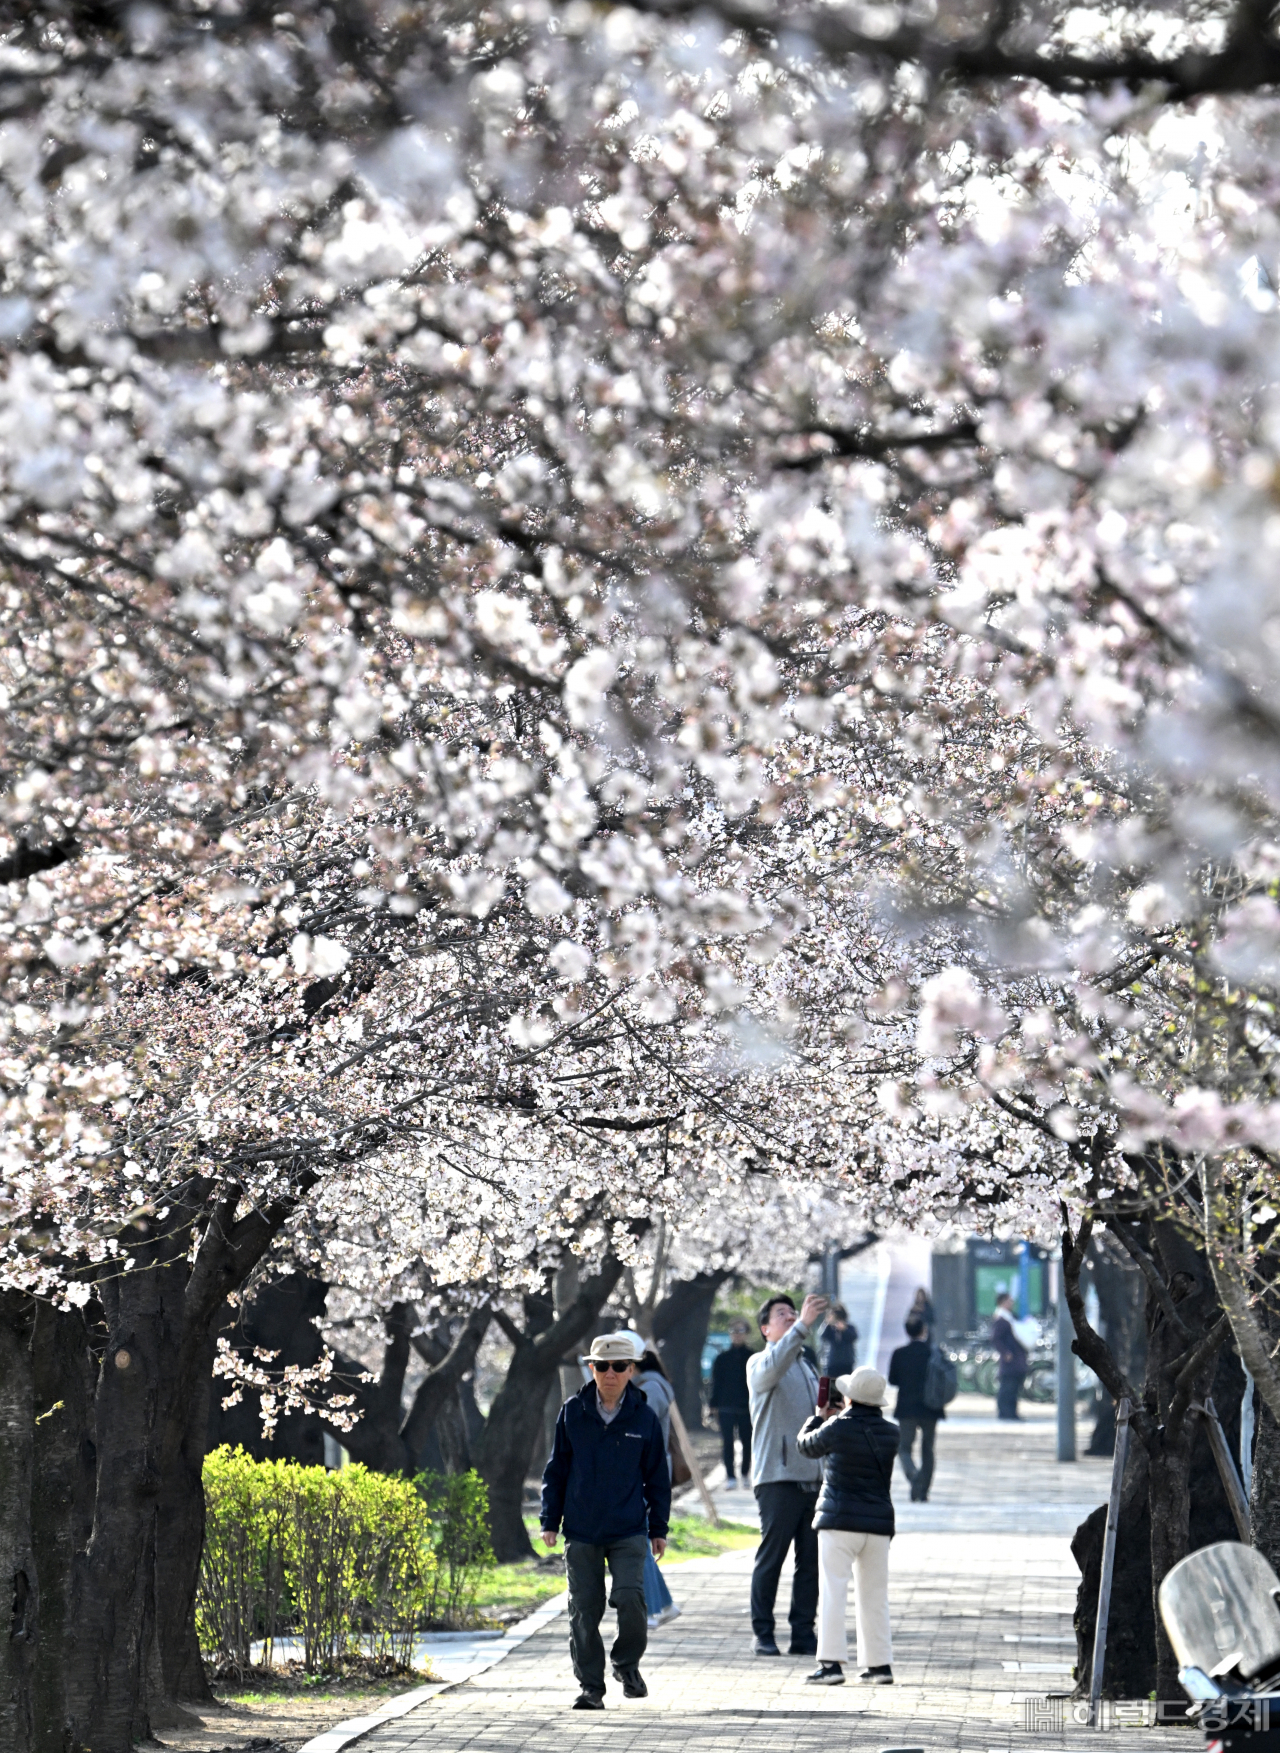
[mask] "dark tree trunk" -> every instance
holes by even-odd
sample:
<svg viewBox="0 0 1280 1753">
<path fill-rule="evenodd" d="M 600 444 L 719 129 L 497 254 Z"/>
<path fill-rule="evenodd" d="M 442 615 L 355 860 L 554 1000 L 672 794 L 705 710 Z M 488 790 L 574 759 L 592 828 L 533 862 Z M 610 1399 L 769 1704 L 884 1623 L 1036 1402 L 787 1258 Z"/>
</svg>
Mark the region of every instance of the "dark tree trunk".
<svg viewBox="0 0 1280 1753">
<path fill-rule="evenodd" d="M 734 1274 L 726 1270 L 700 1273 L 693 1277 L 673 1283 L 654 1311 L 652 1321 L 654 1337 L 660 1344 L 663 1363 L 675 1391 L 676 1400 L 687 1427 L 692 1431 L 703 1429 L 701 1356 L 706 1340 L 712 1306 L 721 1287 Z"/>
<path fill-rule="evenodd" d="M 16 1292 L 0 1293 L 0 1590 L 8 1611 L 6 1624 L 0 1624 L 0 1746 L 15 1753 L 33 1753 L 36 1739 L 35 1682 L 40 1607 L 37 1569 L 31 1542 L 31 1509 L 34 1469 L 34 1388 L 29 1345 L 35 1310 L 32 1300 Z"/>
<path fill-rule="evenodd" d="M 39 1634 L 36 1650 L 35 1699 L 36 1753 L 62 1753 L 68 1678 L 77 1663 L 74 1611 L 80 1565 L 92 1531 L 96 1478 L 96 1446 L 93 1439 L 92 1406 L 102 1334 L 88 1330 L 80 1312 L 64 1312 L 44 1303 L 35 1306 L 31 1345 L 35 1411 L 34 1450 L 35 1465 L 31 1506 L 32 1545 L 39 1586 Z M 95 1327 L 100 1325 L 101 1307 L 95 1300 L 93 1311 Z"/>
<path fill-rule="evenodd" d="M 247 1359 L 257 1348 L 277 1354 L 271 1367 L 280 1370 L 291 1365 L 307 1370 L 319 1362 L 323 1348 L 316 1322 L 324 1315 L 328 1285 L 305 1274 L 289 1274 L 259 1285 L 222 1330 L 229 1343 Z M 225 1443 L 241 1447 L 256 1459 L 292 1460 L 304 1465 L 324 1465 L 324 1433 L 318 1412 L 287 1413 L 280 1417 L 270 1438 L 262 1433 L 260 1392 L 246 1387 L 237 1405 L 224 1409 L 221 1404 L 226 1390 L 215 1382 L 210 1404 L 209 1447 Z"/>
<path fill-rule="evenodd" d="M 1096 1290 L 1107 1344 L 1124 1374 L 1134 1383 L 1142 1378 L 1145 1366 L 1146 1325 L 1145 1321 L 1146 1285 L 1140 1271 L 1112 1238 L 1095 1238 L 1090 1266 L 1091 1278 Z M 1115 1401 L 1105 1389 L 1099 1387 L 1094 1427 L 1086 1451 L 1090 1456 L 1108 1456 L 1113 1453 L 1115 1437 Z"/>
<path fill-rule="evenodd" d="M 570 1307 L 535 1333 L 523 1332 L 501 1311 L 494 1315 L 513 1344 L 514 1352 L 507 1376 L 493 1403 L 483 1432 L 473 1447 L 473 1463 L 488 1487 L 492 1544 L 498 1563 L 516 1562 L 534 1554 L 523 1521 L 523 1487 L 540 1433 L 544 1404 L 553 1387 L 561 1357 L 588 1334 L 622 1274 L 621 1262 L 609 1257 L 600 1273 L 583 1281 Z M 550 1316 L 544 1301 L 539 1320 Z"/>
<path fill-rule="evenodd" d="M 445 1471 L 456 1474 L 468 1471 L 471 1465 L 471 1443 L 460 1396 L 463 1378 L 471 1373 L 478 1349 L 492 1318 L 487 1303 L 469 1313 L 446 1350 L 443 1338 L 428 1348 L 424 1336 L 414 1335 L 412 1343 L 433 1366 L 419 1386 L 401 1432 L 410 1471 L 418 1470 L 427 1433 L 435 1431 Z"/>
<path fill-rule="evenodd" d="M 248 1275 L 297 1201 L 285 1201 L 235 1221 L 238 1190 L 229 1190 L 211 1207 L 212 1184 L 199 1179 L 173 1191 L 165 1223 L 136 1224 L 120 1260 L 101 1273 L 87 1317 L 11 1298 L 0 1302 L 0 1537 L 0 1581 L 13 1582 L 11 1636 L 4 1644 L 8 1669 L 0 1705 L 0 1748 L 41 1753 L 126 1753 L 156 1725 L 185 1719 L 176 1700 L 208 1697 L 194 1634 L 195 1591 L 203 1529 L 202 1468 L 208 1424 L 207 1397 L 216 1324 L 227 1292 Z"/>
<path fill-rule="evenodd" d="M 1132 1443 L 1122 1489 L 1106 1656 L 1103 1695 L 1110 1699 L 1146 1698 L 1156 1688 L 1155 1641 L 1151 1581 L 1151 1547 L 1147 1456 L 1141 1444 Z M 1077 1530 L 1072 1542 L 1072 1553 L 1082 1573 L 1073 1623 L 1077 1638 L 1076 1689 L 1082 1696 L 1089 1693 L 1106 1515 L 1106 1504 L 1095 1510 Z"/>
<path fill-rule="evenodd" d="M 1280 1425 L 1259 1394 L 1257 1405 L 1250 1506 L 1252 1543 L 1280 1575 Z"/>
<path fill-rule="evenodd" d="M 1193 1244 L 1167 1220 L 1146 1224 L 1149 1249 L 1122 1223 L 1111 1225 L 1141 1267 L 1147 1286 L 1146 1380 L 1140 1394 L 1086 1318 L 1079 1279 L 1092 1225 L 1086 1218 L 1076 1239 L 1064 1236 L 1064 1272 L 1067 1296 L 1077 1336 L 1072 1348 L 1092 1367 L 1114 1396 L 1127 1395 L 1133 1404 L 1132 1438 L 1145 1451 L 1148 1539 L 1146 1608 L 1113 1592 L 1112 1623 L 1151 1624 L 1156 1697 L 1164 1704 L 1185 1707 L 1185 1696 L 1177 1680 L 1177 1664 L 1158 1614 L 1157 1593 L 1164 1576 L 1192 1547 L 1192 1471 L 1197 1464 L 1197 1495 L 1204 1504 L 1226 1504 L 1220 1483 L 1204 1476 L 1197 1449 L 1213 1464 L 1200 1412 L 1194 1411 L 1216 1378 L 1222 1385 L 1224 1425 L 1237 1430 L 1242 1377 L 1238 1363 L 1221 1355 L 1227 1329 L 1204 1263 Z M 1091 1599 L 1083 1582 L 1076 1617 L 1078 1639 L 1082 1640 L 1080 1674 L 1088 1670 L 1083 1645 L 1091 1644 L 1097 1582 L 1092 1550 L 1100 1550 L 1103 1516 L 1096 1514 L 1079 1530 L 1073 1548 L 1083 1571 L 1093 1576 Z M 1129 1546 L 1122 1580 L 1127 1588 L 1138 1580 L 1141 1572 Z M 1107 1689 L 1114 1686 L 1108 1663 Z M 1131 1527 L 1136 1512 L 1128 1509 Z"/>
<path fill-rule="evenodd" d="M 1148 1464 L 1142 1443 L 1132 1442 L 1123 1489 L 1109 1627 L 1104 1695 L 1110 1698 L 1145 1698 L 1157 1689 L 1155 1627 Z M 1232 1514 L 1201 1422 L 1191 1452 L 1188 1551 L 1238 1538 Z M 1105 1504 L 1079 1526 L 1071 1547 L 1082 1573 L 1074 1623 L 1078 1641 L 1077 1677 L 1080 1691 L 1088 1692 L 1105 1520 Z M 1243 1374 L 1234 1353 L 1220 1353 L 1211 1391 L 1230 1445 L 1237 1443 Z"/>
</svg>

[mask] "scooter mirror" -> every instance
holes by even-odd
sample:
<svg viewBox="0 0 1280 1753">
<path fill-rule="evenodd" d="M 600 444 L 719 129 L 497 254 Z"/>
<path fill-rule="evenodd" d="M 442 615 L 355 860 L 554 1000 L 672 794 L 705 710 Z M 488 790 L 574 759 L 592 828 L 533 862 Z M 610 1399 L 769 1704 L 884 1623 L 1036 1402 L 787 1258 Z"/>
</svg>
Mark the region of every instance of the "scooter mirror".
<svg viewBox="0 0 1280 1753">
<path fill-rule="evenodd" d="M 1160 1585 L 1158 1606 L 1181 1669 L 1197 1669 L 1210 1678 L 1238 1675 L 1244 1682 L 1256 1682 L 1280 1671 L 1280 1612 L 1275 1599 L 1280 1583 L 1268 1562 L 1254 1549 L 1234 1542 L 1205 1547 L 1175 1565 Z"/>
</svg>

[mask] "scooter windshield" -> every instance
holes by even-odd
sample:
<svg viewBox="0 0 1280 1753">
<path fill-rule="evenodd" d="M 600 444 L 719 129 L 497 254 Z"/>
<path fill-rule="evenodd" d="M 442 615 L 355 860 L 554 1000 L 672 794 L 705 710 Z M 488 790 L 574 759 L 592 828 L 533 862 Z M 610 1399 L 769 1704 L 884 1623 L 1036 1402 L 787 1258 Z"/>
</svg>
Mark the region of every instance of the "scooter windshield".
<svg viewBox="0 0 1280 1753">
<path fill-rule="evenodd" d="M 1280 1610 L 1275 1602 L 1280 1581 L 1261 1553 L 1232 1541 L 1200 1549 L 1176 1565 L 1165 1578 L 1159 1589 L 1159 1609 L 1181 1668 L 1197 1668 L 1210 1677 L 1237 1677 L 1244 1682 L 1256 1682 L 1280 1673 Z"/>
</svg>

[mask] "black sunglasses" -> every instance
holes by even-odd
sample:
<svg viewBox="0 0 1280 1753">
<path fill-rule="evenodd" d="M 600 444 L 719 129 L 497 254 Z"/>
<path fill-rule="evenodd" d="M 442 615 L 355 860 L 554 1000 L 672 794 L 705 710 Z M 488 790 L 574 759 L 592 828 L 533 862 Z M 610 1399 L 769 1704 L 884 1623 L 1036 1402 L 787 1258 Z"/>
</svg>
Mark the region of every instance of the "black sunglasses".
<svg viewBox="0 0 1280 1753">
<path fill-rule="evenodd" d="M 631 1367 L 634 1360 L 589 1360 L 593 1369 L 600 1372 L 612 1372 L 622 1373 Z"/>
</svg>

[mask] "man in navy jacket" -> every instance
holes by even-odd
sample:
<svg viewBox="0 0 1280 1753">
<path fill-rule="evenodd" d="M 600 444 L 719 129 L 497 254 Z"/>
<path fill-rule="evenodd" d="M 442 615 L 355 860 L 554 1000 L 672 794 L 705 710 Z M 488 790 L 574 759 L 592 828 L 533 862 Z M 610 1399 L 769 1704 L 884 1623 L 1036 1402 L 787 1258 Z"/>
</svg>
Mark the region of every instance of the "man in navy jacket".
<svg viewBox="0 0 1280 1753">
<path fill-rule="evenodd" d="M 541 1529 L 546 1546 L 553 1548 L 562 1525 L 565 1536 L 572 1663 L 581 1691 L 574 1709 L 602 1709 L 605 1689 L 604 1646 L 598 1629 L 605 1605 L 605 1564 L 612 1579 L 610 1602 L 617 1612 L 618 1634 L 610 1653 L 614 1674 L 627 1698 L 648 1695 L 638 1666 L 647 1644 L 647 1612 L 643 1582 L 647 1545 L 658 1559 L 665 1549 L 671 1498 L 670 1474 L 659 1420 L 632 1381 L 637 1357 L 633 1340 L 617 1332 L 594 1339 L 588 1359 L 594 1379 L 563 1404 L 557 1419 L 554 1446 L 542 1478 Z"/>
</svg>

